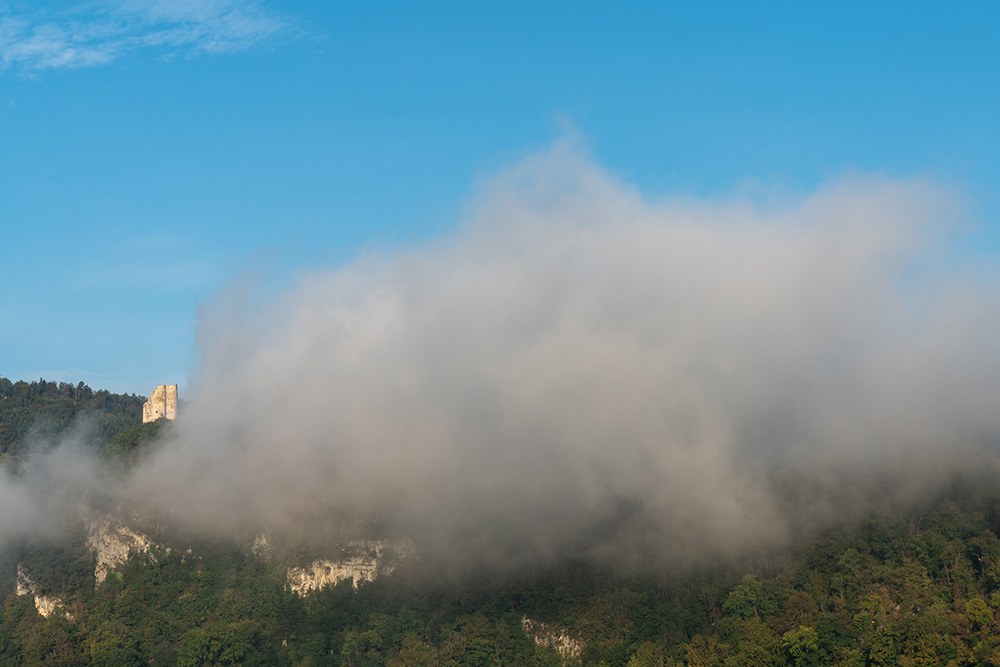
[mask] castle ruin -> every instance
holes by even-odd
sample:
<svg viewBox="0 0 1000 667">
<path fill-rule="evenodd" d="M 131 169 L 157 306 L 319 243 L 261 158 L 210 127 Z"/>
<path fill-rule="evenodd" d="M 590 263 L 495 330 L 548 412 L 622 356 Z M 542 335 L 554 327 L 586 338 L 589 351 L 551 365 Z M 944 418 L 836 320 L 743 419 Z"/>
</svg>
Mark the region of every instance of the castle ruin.
<svg viewBox="0 0 1000 667">
<path fill-rule="evenodd" d="M 165 418 L 172 421 L 176 418 L 177 406 L 177 384 L 173 385 L 160 385 L 153 392 L 143 406 L 143 423 L 152 422 L 160 418 Z"/>
</svg>

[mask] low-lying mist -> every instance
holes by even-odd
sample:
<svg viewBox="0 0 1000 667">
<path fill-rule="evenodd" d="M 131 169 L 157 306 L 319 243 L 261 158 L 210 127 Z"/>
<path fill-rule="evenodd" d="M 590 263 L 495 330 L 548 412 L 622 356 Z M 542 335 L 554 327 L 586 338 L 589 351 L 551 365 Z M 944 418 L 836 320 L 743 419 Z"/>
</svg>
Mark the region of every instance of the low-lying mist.
<svg viewBox="0 0 1000 667">
<path fill-rule="evenodd" d="M 170 438 L 113 485 L 90 463 L 69 488 L 131 508 L 152 521 L 200 534 L 249 535 L 266 527 L 293 540 L 374 530 L 399 531 L 427 548 L 489 563 L 548 562 L 564 557 L 649 563 L 738 553 L 787 540 L 790 531 L 882 503 L 905 503 L 922 497 L 963 469 L 993 474 L 1000 424 L 1000 291 L 992 277 L 959 269 L 950 239 L 965 224 L 954 192 L 927 182 L 855 177 L 785 200 L 647 199 L 600 168 L 571 144 L 560 144 L 481 183 L 457 231 L 433 242 L 363 255 L 347 265 L 302 276 L 295 288 L 263 304 L 251 285 L 235 285 L 202 310 L 198 332 L 202 363 Z M 29 476 L 0 482 L 0 503 L 9 508 L 0 531 L 24 530 L 43 514 Z"/>
</svg>

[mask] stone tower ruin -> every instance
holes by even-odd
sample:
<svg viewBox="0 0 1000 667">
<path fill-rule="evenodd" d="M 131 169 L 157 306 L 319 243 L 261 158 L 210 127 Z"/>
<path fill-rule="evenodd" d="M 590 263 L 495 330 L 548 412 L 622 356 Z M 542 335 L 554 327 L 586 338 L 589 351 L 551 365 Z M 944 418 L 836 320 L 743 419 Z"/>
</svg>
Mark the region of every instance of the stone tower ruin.
<svg viewBox="0 0 1000 667">
<path fill-rule="evenodd" d="M 153 392 L 143 406 L 143 423 L 151 422 L 161 418 L 172 420 L 176 418 L 177 406 L 177 384 L 172 385 L 160 385 Z"/>
</svg>

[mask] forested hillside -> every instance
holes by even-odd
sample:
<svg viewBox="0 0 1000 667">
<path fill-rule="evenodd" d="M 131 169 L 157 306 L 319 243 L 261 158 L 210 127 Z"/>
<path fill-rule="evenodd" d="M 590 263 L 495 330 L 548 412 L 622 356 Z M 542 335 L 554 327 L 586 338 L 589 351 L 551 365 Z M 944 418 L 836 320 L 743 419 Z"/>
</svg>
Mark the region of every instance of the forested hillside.
<svg viewBox="0 0 1000 667">
<path fill-rule="evenodd" d="M 163 549 L 133 558 L 126 568 L 95 591 L 92 560 L 80 536 L 63 544 L 21 546 L 16 558 L 64 598 L 71 617 L 40 618 L 30 597 L 11 592 L 11 557 L 5 575 L 8 590 L 0 623 L 0 653 L 8 664 L 93 664 L 216 665 L 258 664 L 370 666 L 463 665 L 753 665 L 994 665 L 1000 662 L 998 611 L 1000 604 L 1000 513 L 995 499 L 944 498 L 921 510 L 898 516 L 873 516 L 859 525 L 828 530 L 778 557 L 624 575 L 600 570 L 579 562 L 505 581 L 493 581 L 485 571 L 458 581 L 438 581 L 430 564 L 417 563 L 354 589 L 349 581 L 299 598 L 284 585 L 288 559 L 263 560 L 238 544 L 193 544 L 191 552 Z M 539 627 L 571 638 L 580 648 L 578 656 L 565 657 L 533 640 Z M 536 623 L 528 634 L 524 618 Z"/>
<path fill-rule="evenodd" d="M 125 429 L 141 423 L 144 398 L 135 395 L 110 393 L 106 390 L 95 391 L 82 382 L 75 385 L 63 382 L 49 382 L 42 379 L 28 383 L 23 381 L 14 382 L 0 376 L 0 453 L 12 457 L 20 457 L 26 444 L 34 437 L 40 439 L 54 439 L 75 423 L 86 429 L 88 442 L 100 448 L 108 446 L 114 437 Z"/>
<path fill-rule="evenodd" d="M 457 576 L 442 576 L 437 563 L 421 557 L 421 536 L 413 536 L 418 555 L 390 574 L 354 587 L 349 580 L 299 597 L 287 585 L 288 566 L 302 564 L 305 551 L 290 544 L 266 555 L 234 540 L 158 535 L 158 543 L 95 586 L 95 562 L 82 525 L 63 533 L 4 544 L 0 558 L 0 665 L 331 665 L 351 667 L 562 665 L 734 667 L 739 666 L 1000 665 L 1000 495 L 987 483 L 956 478 L 948 490 L 904 510 L 871 511 L 861 520 L 814 529 L 768 551 L 725 561 L 705 561 L 621 572 L 573 558 L 542 568 L 498 574 L 471 564 Z M 76 415 L 91 411 L 102 415 L 106 448 L 117 442 L 127 454 L 155 433 L 128 421 L 142 401 L 64 384 L 1 382 L 3 423 L 23 435 L 39 417 L 64 426 Z M 31 594 L 16 594 L 18 566 L 30 573 L 40 594 L 58 598 L 61 610 L 43 619 Z"/>
</svg>

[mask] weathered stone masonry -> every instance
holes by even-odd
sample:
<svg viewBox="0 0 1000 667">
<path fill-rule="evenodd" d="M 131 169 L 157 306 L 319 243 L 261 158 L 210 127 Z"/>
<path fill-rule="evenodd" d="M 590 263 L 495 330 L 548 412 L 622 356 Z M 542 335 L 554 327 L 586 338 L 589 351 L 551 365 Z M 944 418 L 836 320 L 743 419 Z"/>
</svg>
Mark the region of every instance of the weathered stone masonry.
<svg viewBox="0 0 1000 667">
<path fill-rule="evenodd" d="M 172 385 L 162 385 L 157 387 L 143 406 L 143 423 L 151 422 L 161 418 L 172 420 L 176 418 L 177 406 L 177 384 Z"/>
</svg>

